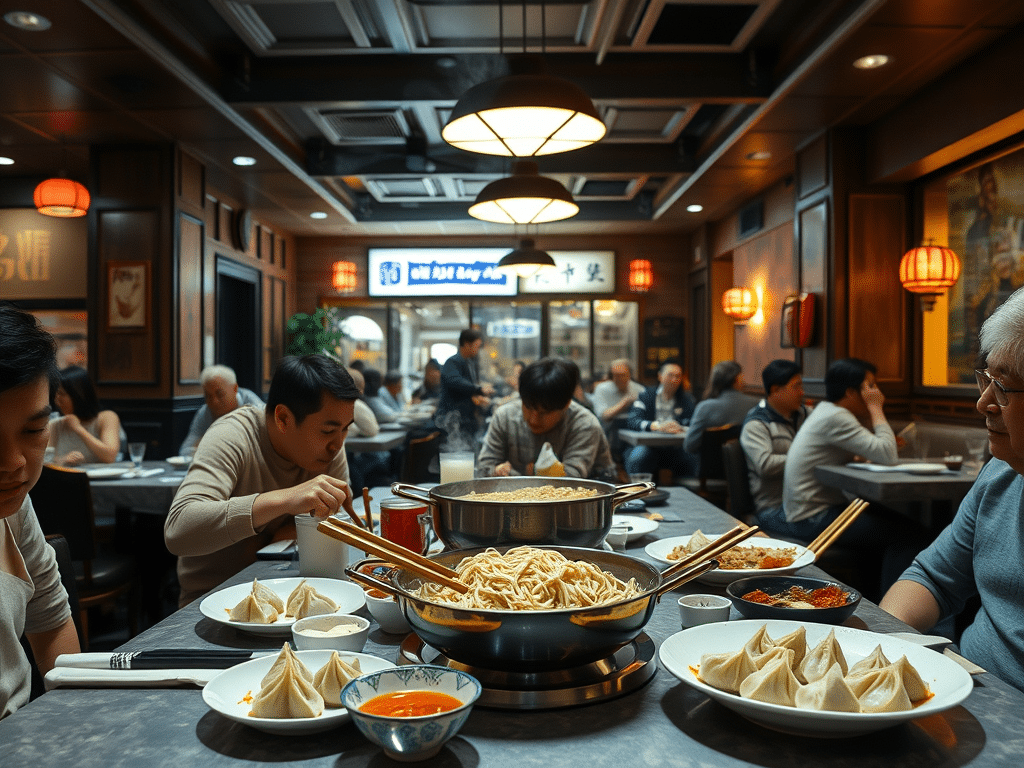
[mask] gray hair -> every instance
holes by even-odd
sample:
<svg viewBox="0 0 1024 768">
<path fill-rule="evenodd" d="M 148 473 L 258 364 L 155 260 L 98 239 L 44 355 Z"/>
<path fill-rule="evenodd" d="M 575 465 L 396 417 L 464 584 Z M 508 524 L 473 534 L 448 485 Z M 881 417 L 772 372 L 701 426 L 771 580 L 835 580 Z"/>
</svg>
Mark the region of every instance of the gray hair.
<svg viewBox="0 0 1024 768">
<path fill-rule="evenodd" d="M 1024 380 L 1024 288 L 1020 288 L 1001 304 L 983 324 L 980 334 L 980 346 L 982 354 L 987 358 L 995 356 L 1020 378 Z"/>
<path fill-rule="evenodd" d="M 211 379 L 218 378 L 223 380 L 230 386 L 237 385 L 237 378 L 235 372 L 229 367 L 225 365 L 218 364 L 205 367 L 200 376 L 200 382 L 201 386 L 205 386 Z"/>
</svg>

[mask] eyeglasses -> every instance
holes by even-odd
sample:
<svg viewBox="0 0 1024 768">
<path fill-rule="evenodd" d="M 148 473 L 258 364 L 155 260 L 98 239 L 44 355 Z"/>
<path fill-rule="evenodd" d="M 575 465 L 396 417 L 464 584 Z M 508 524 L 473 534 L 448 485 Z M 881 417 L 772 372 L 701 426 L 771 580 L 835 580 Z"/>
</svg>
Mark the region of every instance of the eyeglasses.
<svg viewBox="0 0 1024 768">
<path fill-rule="evenodd" d="M 976 369 L 975 372 L 978 385 L 981 395 L 985 394 L 991 384 L 995 385 L 994 396 L 995 402 L 1001 407 L 1006 407 L 1009 403 L 1008 394 L 1024 392 L 1022 389 L 1008 389 L 998 380 L 992 377 L 987 370 L 980 370 Z"/>
</svg>

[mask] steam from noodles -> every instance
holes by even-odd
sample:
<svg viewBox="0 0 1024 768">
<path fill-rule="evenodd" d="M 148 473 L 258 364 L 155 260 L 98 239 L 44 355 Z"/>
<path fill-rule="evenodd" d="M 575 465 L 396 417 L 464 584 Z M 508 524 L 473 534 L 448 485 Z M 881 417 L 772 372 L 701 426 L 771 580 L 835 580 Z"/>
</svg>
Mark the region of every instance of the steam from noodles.
<svg viewBox="0 0 1024 768">
<path fill-rule="evenodd" d="M 464 595 L 435 583 L 425 581 L 416 592 L 416 596 L 425 600 L 466 608 L 506 610 L 538 610 L 587 607 L 607 604 L 642 594 L 634 579 L 624 582 L 589 562 L 568 560 L 559 552 L 524 546 L 510 549 L 503 555 L 491 548 L 471 557 L 464 558 L 455 568 L 460 580 L 470 588 Z"/>
</svg>

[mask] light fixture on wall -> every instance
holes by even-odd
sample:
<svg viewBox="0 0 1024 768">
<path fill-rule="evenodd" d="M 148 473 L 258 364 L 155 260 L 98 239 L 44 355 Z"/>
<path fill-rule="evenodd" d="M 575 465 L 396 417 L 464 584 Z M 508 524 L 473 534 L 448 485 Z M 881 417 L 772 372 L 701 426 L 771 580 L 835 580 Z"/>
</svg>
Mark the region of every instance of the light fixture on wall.
<svg viewBox="0 0 1024 768">
<path fill-rule="evenodd" d="M 635 259 L 630 261 L 629 268 L 629 288 L 631 292 L 642 293 L 649 291 L 653 284 L 653 273 L 651 261 L 643 259 Z"/>
<path fill-rule="evenodd" d="M 498 270 L 513 273 L 519 277 L 527 278 L 541 270 L 554 268 L 556 265 L 552 257 L 545 251 L 536 248 L 534 240 L 530 238 L 525 238 L 520 241 L 519 247 L 510 252 L 501 258 L 496 266 Z"/>
<path fill-rule="evenodd" d="M 902 258 L 899 269 L 900 281 L 907 290 L 920 294 L 923 311 L 931 311 L 938 296 L 956 283 L 961 273 L 961 261 L 954 251 L 946 247 L 929 244 L 910 249 Z"/>
<path fill-rule="evenodd" d="M 65 178 L 50 178 L 37 185 L 34 191 L 33 200 L 38 213 L 52 217 L 69 218 L 80 217 L 86 215 L 91 199 L 88 190 L 81 183 Z"/>
<path fill-rule="evenodd" d="M 355 263 L 347 261 L 338 261 L 333 263 L 332 280 L 332 284 L 336 291 L 346 294 L 354 292 L 357 285 L 357 268 Z"/>
<path fill-rule="evenodd" d="M 516 161 L 513 166 L 513 174 L 486 185 L 478 194 L 474 203 L 469 209 L 469 214 L 478 219 L 497 223 L 518 224 L 535 224 L 563 220 L 575 216 L 579 209 L 568 190 L 555 180 L 539 175 L 537 163 L 530 161 Z"/>
<path fill-rule="evenodd" d="M 757 313 L 758 305 L 755 294 L 751 289 L 744 287 L 734 287 L 724 292 L 722 298 L 722 307 L 724 312 L 738 324 L 743 324 Z"/>
</svg>

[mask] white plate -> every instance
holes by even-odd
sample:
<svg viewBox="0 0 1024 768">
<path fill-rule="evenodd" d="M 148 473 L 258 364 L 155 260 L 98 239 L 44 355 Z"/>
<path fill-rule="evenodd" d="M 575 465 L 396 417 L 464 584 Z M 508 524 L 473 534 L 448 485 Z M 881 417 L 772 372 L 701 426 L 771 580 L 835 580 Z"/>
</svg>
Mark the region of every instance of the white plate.
<svg viewBox="0 0 1024 768">
<path fill-rule="evenodd" d="M 739 546 L 758 546 L 776 548 L 796 548 L 797 558 L 790 566 L 781 568 L 761 569 L 714 569 L 701 576 L 696 580 L 709 584 L 728 584 L 741 578 L 756 575 L 762 576 L 783 575 L 795 572 L 801 568 L 813 564 L 815 558 L 814 554 L 801 545 L 786 541 L 762 537 L 757 537 L 741 542 Z M 647 554 L 665 563 L 674 564 L 679 561 L 668 559 L 667 555 L 676 547 L 688 543 L 692 536 L 681 536 L 663 539 L 649 544 L 644 548 Z M 706 535 L 712 542 L 722 534 Z"/>
<path fill-rule="evenodd" d="M 254 696 L 259 692 L 261 680 L 269 671 L 277 655 L 272 654 L 265 657 L 242 663 L 221 672 L 203 688 L 203 699 L 214 710 L 230 719 L 268 733 L 295 735 L 311 734 L 334 728 L 352 719 L 346 708 L 325 708 L 323 713 L 315 718 L 260 718 L 250 716 L 251 702 L 242 701 L 247 692 Z M 363 653 L 339 652 L 343 659 L 359 658 L 362 673 L 368 673 L 394 667 L 394 663 L 378 657 Z M 332 651 L 318 650 L 314 651 L 297 651 L 296 655 L 313 675 L 330 659 Z"/>
<path fill-rule="evenodd" d="M 192 461 L 192 457 L 180 456 L 181 455 L 169 457 L 165 461 L 175 467 L 180 467 L 189 465 Z"/>
<path fill-rule="evenodd" d="M 897 471 L 907 472 L 913 474 L 927 475 L 940 473 L 946 470 L 945 464 L 931 463 L 909 463 L 896 465 Z"/>
<path fill-rule="evenodd" d="M 229 612 L 251 592 L 252 582 L 247 582 L 222 589 L 204 598 L 199 607 L 203 615 L 220 623 L 255 634 L 264 635 L 289 635 L 296 618 L 280 616 L 274 624 L 263 624 L 233 621 L 228 618 Z M 366 604 L 363 588 L 351 582 L 336 579 L 307 577 L 306 581 L 316 590 L 339 604 L 338 614 L 353 613 Z M 302 577 L 259 580 L 262 584 L 274 590 L 284 601 L 301 581 Z"/>
<path fill-rule="evenodd" d="M 628 525 L 629 529 L 627 533 L 627 542 L 631 542 L 658 529 L 658 522 L 642 516 L 632 515 L 623 515 L 615 514 L 613 517 L 613 527 L 617 525 Z"/>
<path fill-rule="evenodd" d="M 106 479 L 119 477 L 132 470 L 132 467 L 120 467 L 109 466 L 101 467 L 89 468 L 85 470 L 87 475 L 91 479 Z"/>
<path fill-rule="evenodd" d="M 700 625 L 670 636 L 660 647 L 661 664 L 678 678 L 746 718 L 770 729 L 798 735 L 837 738 L 876 731 L 906 721 L 935 714 L 958 705 L 968 697 L 973 689 L 973 680 L 963 668 L 940 653 L 894 637 L 848 627 L 806 623 L 807 643 L 811 648 L 833 630 L 850 666 L 869 655 L 880 644 L 887 659 L 894 662 L 904 655 L 918 672 L 934 696 L 911 711 L 891 713 L 851 713 L 805 710 L 751 700 L 713 688 L 697 678 L 701 656 L 706 653 L 720 653 L 741 648 L 762 625 L 767 624 L 770 637 L 781 637 L 799 627 L 801 622 L 747 620 Z"/>
</svg>

